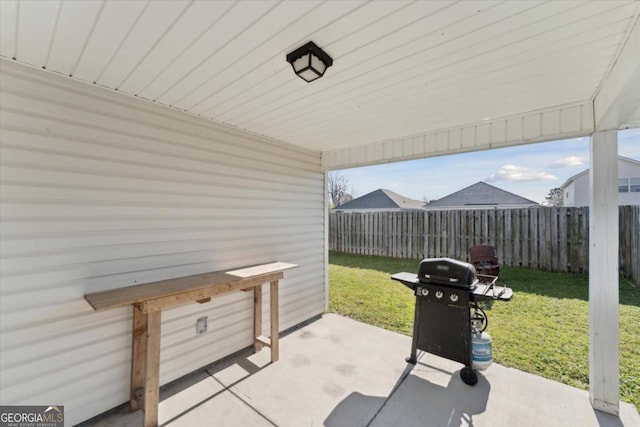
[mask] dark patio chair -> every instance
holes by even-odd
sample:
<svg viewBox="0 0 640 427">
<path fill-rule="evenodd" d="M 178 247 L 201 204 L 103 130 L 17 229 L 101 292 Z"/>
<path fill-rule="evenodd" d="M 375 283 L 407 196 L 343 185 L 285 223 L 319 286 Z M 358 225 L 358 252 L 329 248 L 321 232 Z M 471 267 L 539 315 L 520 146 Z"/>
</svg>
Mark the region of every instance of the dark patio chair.
<svg viewBox="0 0 640 427">
<path fill-rule="evenodd" d="M 498 259 L 496 255 L 496 251 L 494 246 L 480 244 L 472 247 L 469 250 L 470 263 L 476 268 L 476 272 L 480 275 L 499 276 L 499 268 Z M 484 282 L 483 278 L 479 276 L 480 281 Z"/>
</svg>

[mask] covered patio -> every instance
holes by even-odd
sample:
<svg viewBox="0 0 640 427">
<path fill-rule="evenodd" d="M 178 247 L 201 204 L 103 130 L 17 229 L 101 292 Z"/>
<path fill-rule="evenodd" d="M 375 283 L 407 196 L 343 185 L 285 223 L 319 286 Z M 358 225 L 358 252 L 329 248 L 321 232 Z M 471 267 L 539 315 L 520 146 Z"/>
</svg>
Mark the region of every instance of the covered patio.
<svg viewBox="0 0 640 427">
<path fill-rule="evenodd" d="M 578 404 L 567 412 L 591 423 L 610 418 L 590 409 L 622 416 L 618 384 L 618 301 L 617 130 L 640 126 L 640 3 L 633 1 L 181 1 L 7 1 L 0 1 L 0 250 L 0 405 L 64 405 L 66 424 L 81 423 L 131 399 L 132 329 L 137 321 L 130 306 L 96 313 L 83 297 L 87 294 L 278 261 L 298 266 L 280 282 L 278 306 L 281 332 L 324 313 L 328 296 L 327 215 L 326 175 L 331 170 L 578 137 L 591 138 L 590 272 L 590 393 L 567 392 Z M 489 418 L 508 419 L 512 390 L 499 399 L 500 374 L 473 390 L 493 397 L 489 401 L 445 381 L 454 368 L 427 359 L 411 373 L 405 372 L 403 343 L 396 354 L 368 369 L 383 371 L 371 387 L 314 389 L 308 401 L 324 403 L 312 422 L 327 423 L 382 408 L 372 423 L 384 422 L 410 400 L 395 398 L 414 389 L 436 389 L 452 424 L 472 414 L 474 426 Z M 268 291 L 264 296 L 264 316 L 255 320 L 252 295 L 243 291 L 153 314 L 153 324 L 163 326 L 153 341 L 161 386 L 248 347 L 270 312 Z M 275 385 L 280 368 L 295 379 L 295 365 L 322 359 L 287 345 L 298 337 L 295 332 L 283 340 L 282 361 L 265 367 L 257 354 L 253 374 L 218 396 L 234 407 L 209 399 L 223 413 L 246 405 L 233 394 L 263 377 Z M 290 55 L 311 40 L 332 59 L 323 76 L 310 83 L 295 76 Z M 369 358 L 393 349 L 385 345 L 343 362 L 327 358 L 326 366 L 341 366 L 345 378 Z M 204 388 L 214 394 L 237 379 L 234 367 L 184 391 Z M 346 321 L 329 316 L 299 331 L 301 337 L 326 323 L 338 334 Z M 263 399 L 285 399 L 306 387 L 290 390 L 284 385 L 261 392 Z M 258 419 L 283 423 L 300 407 L 273 405 L 292 414 L 264 412 Z M 169 397 L 163 401 L 166 422 L 186 409 Z M 557 385 L 513 372 L 508 383 Z M 463 407 L 448 399 L 460 392 L 473 407 Z M 204 318 L 211 327 L 199 335 L 195 326 Z M 376 379 L 366 371 L 348 383 Z M 555 411 L 544 424 L 566 419 Z M 203 404 L 189 411 L 192 417 L 208 406 Z M 388 334 L 388 339 L 403 342 L 407 338 Z"/>
<path fill-rule="evenodd" d="M 505 427 L 571 426 L 592 427 L 632 427 L 640 424 L 640 416 L 631 403 L 621 403 L 619 417 L 595 411 L 588 402 L 588 392 L 523 372 L 494 364 L 481 374 L 479 382 L 473 387 L 464 384 L 459 376 L 460 364 L 423 352 L 415 366 L 404 362 L 411 345 L 411 338 L 333 314 L 327 314 L 287 334 L 281 341 L 282 359 L 271 365 L 266 351 L 255 354 L 244 352 L 205 368 L 164 387 L 161 392 L 160 426 L 233 426 L 296 427 L 301 426 L 442 427 L 446 426 Z M 142 415 L 140 411 L 132 414 L 124 407 L 112 413 L 103 415 L 84 424 L 93 427 L 135 427 L 141 425 Z"/>
</svg>

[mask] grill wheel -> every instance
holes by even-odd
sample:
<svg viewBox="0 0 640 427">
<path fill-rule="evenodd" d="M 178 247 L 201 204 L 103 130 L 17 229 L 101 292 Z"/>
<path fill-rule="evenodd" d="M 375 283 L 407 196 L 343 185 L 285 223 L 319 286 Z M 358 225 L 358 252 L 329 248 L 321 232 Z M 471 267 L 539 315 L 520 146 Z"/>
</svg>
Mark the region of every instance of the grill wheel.
<svg viewBox="0 0 640 427">
<path fill-rule="evenodd" d="M 461 378 L 463 382 L 471 386 L 477 384 L 478 380 L 478 376 L 476 372 L 470 367 L 465 366 L 465 367 L 461 369 L 460 374 Z"/>
</svg>

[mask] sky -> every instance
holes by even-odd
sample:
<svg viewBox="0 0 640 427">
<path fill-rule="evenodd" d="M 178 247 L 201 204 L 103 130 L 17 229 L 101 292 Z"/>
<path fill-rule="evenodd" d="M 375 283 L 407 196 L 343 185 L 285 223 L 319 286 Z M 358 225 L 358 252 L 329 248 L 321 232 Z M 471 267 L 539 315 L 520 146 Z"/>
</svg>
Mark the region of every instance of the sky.
<svg viewBox="0 0 640 427">
<path fill-rule="evenodd" d="M 480 181 L 482 181 L 542 204 L 552 188 L 559 187 L 570 177 L 589 168 L 590 137 L 585 137 L 557 141 L 525 145 L 444 156 L 372 166 L 340 170 L 339 173 L 345 177 L 348 183 L 348 193 L 358 197 L 378 189 L 387 189 L 416 200 L 436 200 Z M 640 129 L 631 129 L 618 132 L 618 154 L 622 156 L 640 161 Z"/>
</svg>

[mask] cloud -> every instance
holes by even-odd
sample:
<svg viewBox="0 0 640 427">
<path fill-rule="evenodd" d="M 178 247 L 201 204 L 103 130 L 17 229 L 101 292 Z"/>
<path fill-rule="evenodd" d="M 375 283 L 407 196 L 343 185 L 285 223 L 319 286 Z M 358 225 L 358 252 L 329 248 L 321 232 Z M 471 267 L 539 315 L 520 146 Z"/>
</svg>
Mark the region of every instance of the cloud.
<svg viewBox="0 0 640 427">
<path fill-rule="evenodd" d="M 495 173 L 486 178 L 486 181 L 492 182 L 497 181 L 525 182 L 530 181 L 541 181 L 558 180 L 556 176 L 550 174 L 525 167 L 512 165 L 508 164 L 503 166 Z"/>
<path fill-rule="evenodd" d="M 573 166 L 579 166 L 584 164 L 584 158 L 580 157 L 572 156 L 567 157 L 556 160 L 552 163 L 546 166 L 553 168 L 561 168 Z"/>
</svg>

